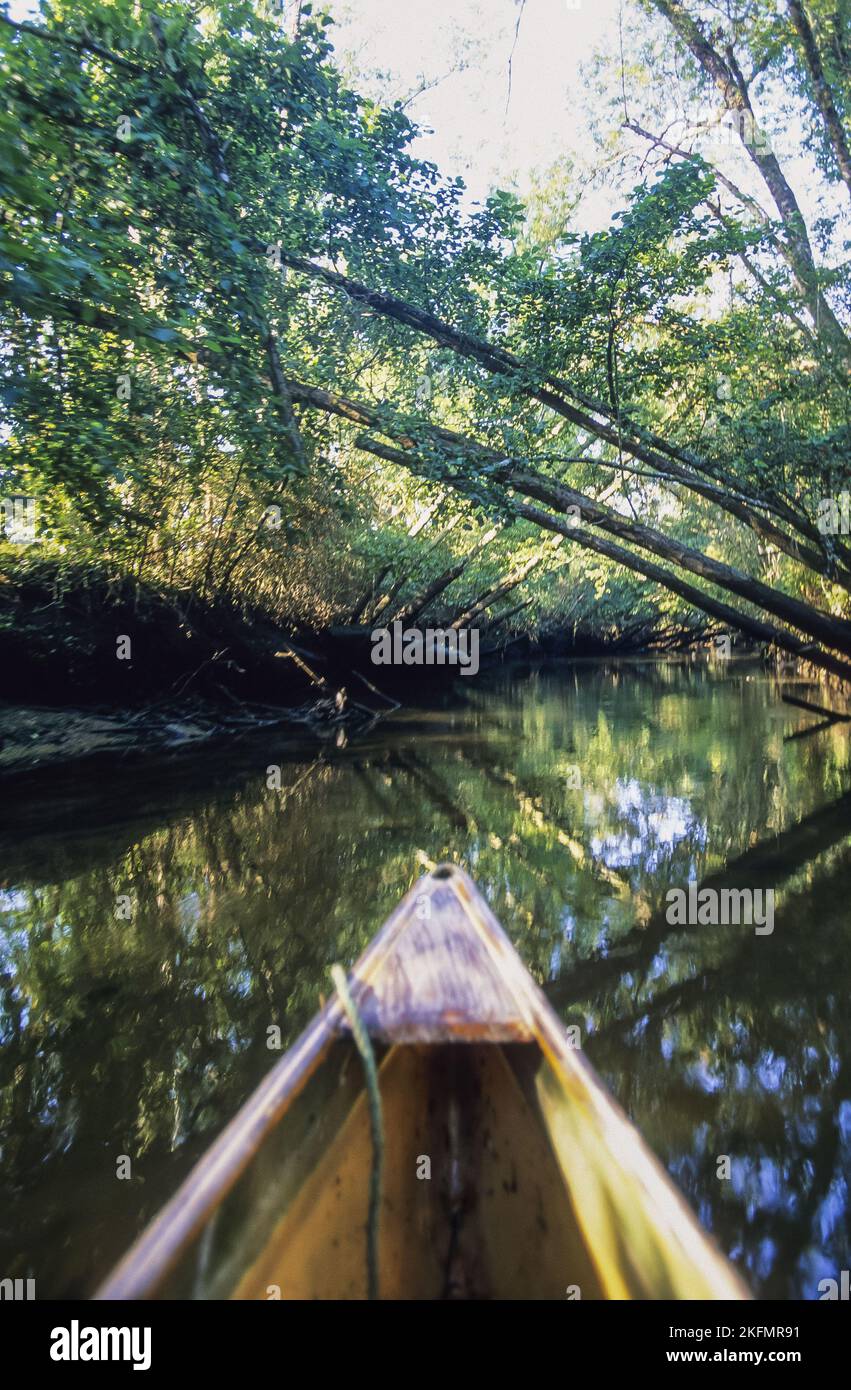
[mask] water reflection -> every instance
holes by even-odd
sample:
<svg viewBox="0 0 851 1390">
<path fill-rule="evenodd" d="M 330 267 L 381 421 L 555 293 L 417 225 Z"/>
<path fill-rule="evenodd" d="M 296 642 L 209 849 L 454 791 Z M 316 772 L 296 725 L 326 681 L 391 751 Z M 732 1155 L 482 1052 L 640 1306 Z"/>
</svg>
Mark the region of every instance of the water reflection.
<svg viewBox="0 0 851 1390">
<path fill-rule="evenodd" d="M 275 1059 L 266 1044 L 269 1025 L 280 1025 L 285 1046 L 311 1017 L 334 960 L 353 960 L 427 860 L 453 858 L 467 865 L 565 1020 L 580 1023 L 590 1057 L 700 1214 L 758 1291 L 772 1297 L 817 1297 L 817 1283 L 851 1264 L 847 1175 L 851 1174 L 851 959 L 846 904 L 851 898 L 851 751 L 842 727 L 788 742 L 810 717 L 781 703 L 775 684 L 751 672 L 722 678 L 681 666 L 630 666 L 515 672 L 477 681 L 466 705 L 413 712 L 345 750 L 292 747 L 275 734 L 181 763 L 123 767 L 105 776 L 44 776 L 0 819 L 0 1123 L 0 1273 L 36 1277 L 38 1297 L 88 1293 Z M 672 928 L 665 919 L 665 891 L 690 881 L 777 889 L 775 932 L 767 938 L 741 927 Z M 115 1178 L 121 1154 L 133 1160 L 130 1180 Z M 280 791 L 267 786 L 269 765 L 281 766 Z M 726 1154 L 731 1177 L 716 1176 Z"/>
</svg>

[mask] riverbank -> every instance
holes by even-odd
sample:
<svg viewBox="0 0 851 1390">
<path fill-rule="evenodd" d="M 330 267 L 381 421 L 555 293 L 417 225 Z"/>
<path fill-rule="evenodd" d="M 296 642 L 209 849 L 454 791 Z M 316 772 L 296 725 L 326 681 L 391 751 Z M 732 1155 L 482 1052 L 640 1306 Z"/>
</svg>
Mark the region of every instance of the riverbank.
<svg viewBox="0 0 851 1390">
<path fill-rule="evenodd" d="M 228 717 L 227 711 L 195 702 L 144 709 L 136 711 L 98 711 L 26 706 L 0 706 L 0 776 L 99 757 L 121 758 L 141 753 L 162 753 L 207 743 L 248 731 L 293 722 L 291 711 L 282 711 L 277 715 L 249 707 Z"/>
<path fill-rule="evenodd" d="M 42 564 L 15 582 L 0 578 L 0 775 L 91 759 L 176 751 L 270 727 L 291 726 L 295 733 L 341 741 L 428 692 L 444 689 L 470 660 L 465 647 L 458 671 L 445 664 L 372 663 L 374 628 L 367 624 L 331 625 L 318 630 L 283 622 L 267 612 L 181 592 L 163 593 L 129 579 L 117 579 L 92 569 L 72 571 Z M 475 667 L 493 665 L 506 659 L 637 654 L 634 643 L 610 632 L 573 631 L 537 637 L 508 625 L 497 636 L 475 633 Z M 439 628 L 442 616 L 427 620 Z"/>
<path fill-rule="evenodd" d="M 487 628 L 459 633 L 457 664 L 407 660 L 401 622 L 388 621 L 385 643 L 392 658 L 385 664 L 374 664 L 376 628 L 368 623 L 332 624 L 318 630 L 283 620 L 264 611 L 182 592 L 166 593 L 91 569 L 75 571 L 41 564 L 18 582 L 0 579 L 0 777 L 93 760 L 109 763 L 154 754 L 175 754 L 271 728 L 288 729 L 297 737 L 340 746 L 396 710 L 442 694 L 451 683 L 506 662 L 615 659 L 619 661 L 714 660 L 718 644 L 701 629 L 666 626 L 654 634 L 607 630 L 533 631 L 507 626 L 495 637 Z M 760 651 L 725 640 L 724 659 L 760 660 Z M 805 671 L 799 662 L 787 661 L 776 668 L 786 680 L 797 673 L 824 682 L 824 672 Z M 423 622 L 448 631 L 451 619 L 440 614 Z"/>
</svg>

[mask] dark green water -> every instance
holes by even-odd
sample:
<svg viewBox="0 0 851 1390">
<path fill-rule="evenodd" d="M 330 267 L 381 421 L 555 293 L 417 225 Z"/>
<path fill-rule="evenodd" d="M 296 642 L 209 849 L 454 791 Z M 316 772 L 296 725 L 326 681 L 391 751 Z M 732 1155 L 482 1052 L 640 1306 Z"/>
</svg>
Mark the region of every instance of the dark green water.
<svg viewBox="0 0 851 1390">
<path fill-rule="evenodd" d="M 782 703 L 777 681 L 739 667 L 722 674 L 683 665 L 559 666 L 459 681 L 463 704 L 410 712 L 347 749 L 300 748 L 269 734 L 185 761 L 123 766 L 85 776 L 45 772 L 25 794 L 5 792 L 0 827 L 0 1277 L 32 1276 L 39 1298 L 88 1294 L 276 1058 L 266 1047 L 267 1028 L 277 1023 L 289 1042 L 311 1017 L 333 961 L 352 962 L 427 860 L 452 859 L 466 864 L 564 1020 L 580 1023 L 587 1055 L 757 1294 L 783 1298 L 818 1298 L 818 1282 L 851 1266 L 851 741 L 846 726 L 795 739 L 816 720 Z M 775 930 L 765 937 L 744 926 L 675 928 L 665 921 L 665 890 L 724 871 L 729 886 L 776 889 Z M 282 791 L 267 788 L 267 767 L 280 764 Z M 732 1158 L 730 1180 L 716 1177 L 718 1155 Z M 132 1178 L 115 1176 L 120 1155 L 131 1157 Z"/>
</svg>

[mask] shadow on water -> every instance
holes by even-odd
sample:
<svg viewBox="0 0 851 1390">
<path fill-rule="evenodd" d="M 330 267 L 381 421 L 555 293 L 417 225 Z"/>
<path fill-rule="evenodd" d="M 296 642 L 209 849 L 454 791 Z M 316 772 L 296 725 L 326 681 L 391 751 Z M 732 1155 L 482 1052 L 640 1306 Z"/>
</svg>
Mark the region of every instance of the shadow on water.
<svg viewBox="0 0 851 1390">
<path fill-rule="evenodd" d="M 589 1057 L 710 1228 L 762 1296 L 817 1298 L 817 1281 L 851 1265 L 848 1182 L 851 1171 L 851 959 L 847 905 L 851 897 L 851 745 L 845 725 L 791 741 L 812 719 L 782 703 L 777 683 L 742 669 L 722 677 L 681 664 L 610 664 L 504 671 L 461 691 L 466 701 L 400 715 L 346 749 L 292 743 L 276 731 L 195 757 L 22 778 L 0 814 L 0 1274 L 36 1277 L 38 1297 L 88 1294 L 272 1063 L 268 1030 L 277 1024 L 285 1047 L 311 1017 L 334 960 L 353 961 L 427 859 L 465 862 L 564 1019 L 580 1023 Z M 746 927 L 672 927 L 665 918 L 666 891 L 689 883 L 777 890 L 775 931 L 763 937 Z M 131 1177 L 115 1177 L 122 1154 L 131 1158 Z M 730 1179 L 716 1176 L 722 1155 L 730 1157 Z"/>
</svg>

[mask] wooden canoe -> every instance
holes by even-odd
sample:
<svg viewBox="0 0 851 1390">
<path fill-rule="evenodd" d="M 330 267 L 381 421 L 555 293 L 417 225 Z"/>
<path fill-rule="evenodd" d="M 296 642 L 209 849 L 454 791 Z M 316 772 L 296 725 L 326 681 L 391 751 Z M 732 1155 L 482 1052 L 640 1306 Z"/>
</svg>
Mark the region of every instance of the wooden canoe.
<svg viewBox="0 0 851 1390">
<path fill-rule="evenodd" d="M 442 865 L 415 885 L 374 939 L 349 976 L 349 989 L 375 1046 L 383 1116 L 384 1173 L 377 1227 L 381 1298 L 738 1299 L 750 1297 L 735 1271 L 701 1227 L 670 1180 L 569 1037 L 466 872 Z M 265 1079 L 99 1291 L 96 1298 L 358 1299 L 367 1292 L 366 1234 L 372 1146 L 365 1073 L 337 993 Z"/>
</svg>

